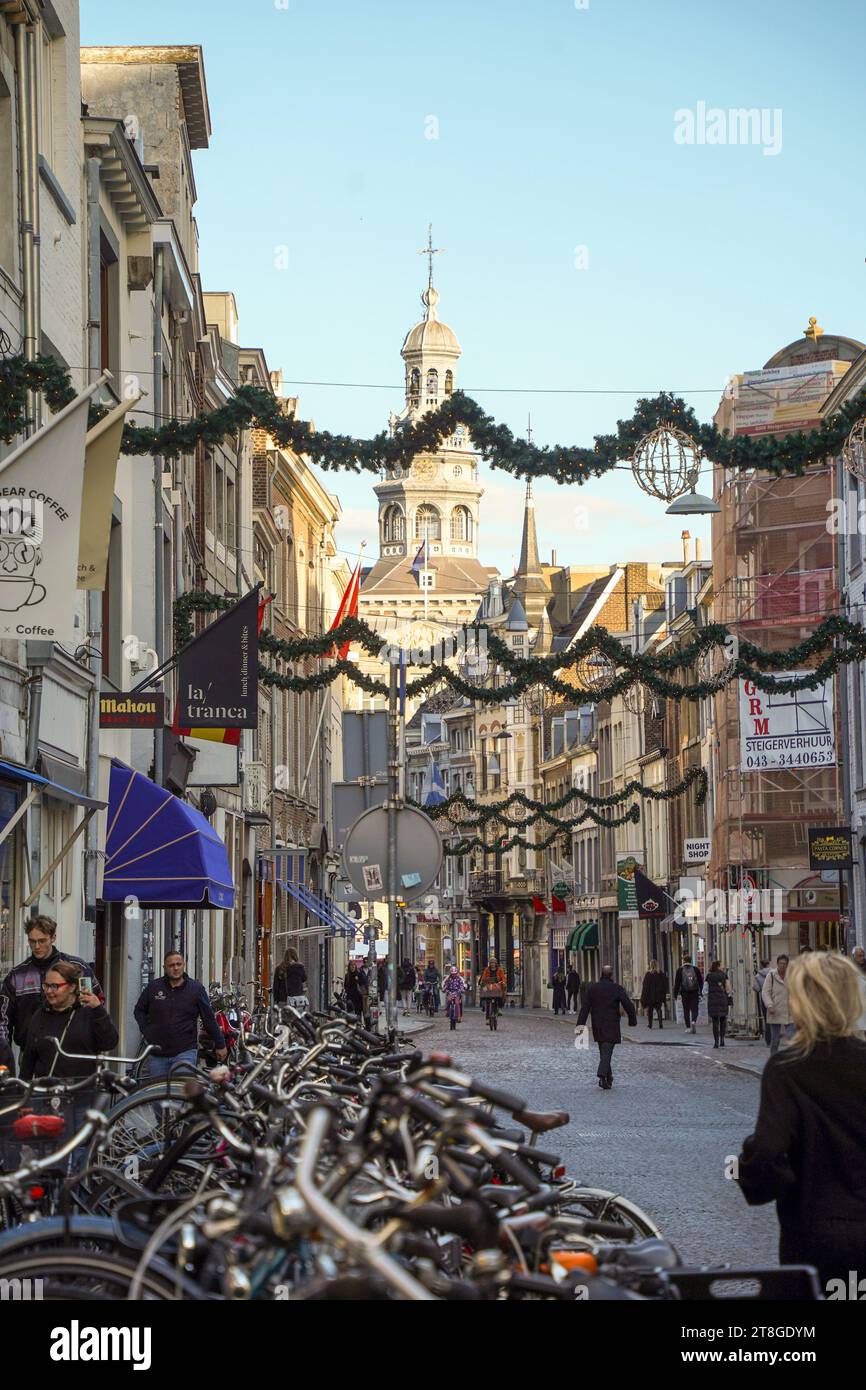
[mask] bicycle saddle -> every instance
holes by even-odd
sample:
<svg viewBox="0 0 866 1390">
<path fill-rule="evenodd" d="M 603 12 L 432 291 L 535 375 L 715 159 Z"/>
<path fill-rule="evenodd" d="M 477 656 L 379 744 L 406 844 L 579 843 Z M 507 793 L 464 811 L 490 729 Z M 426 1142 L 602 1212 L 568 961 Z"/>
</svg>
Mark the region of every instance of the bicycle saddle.
<svg viewBox="0 0 866 1390">
<path fill-rule="evenodd" d="M 526 1110 L 514 1115 L 514 1119 L 534 1133 L 543 1133 L 568 1124 L 570 1120 L 569 1112 L 560 1111 L 552 1112 L 535 1112 Z"/>
</svg>

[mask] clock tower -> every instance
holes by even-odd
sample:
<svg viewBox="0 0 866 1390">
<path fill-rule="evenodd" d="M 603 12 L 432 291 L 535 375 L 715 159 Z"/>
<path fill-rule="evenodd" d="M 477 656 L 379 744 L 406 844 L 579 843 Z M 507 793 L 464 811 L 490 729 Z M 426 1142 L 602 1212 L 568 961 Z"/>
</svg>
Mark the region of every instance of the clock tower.
<svg viewBox="0 0 866 1390">
<path fill-rule="evenodd" d="M 379 560 L 363 578 L 360 600 L 361 615 L 378 628 L 377 617 L 409 622 L 419 616 L 449 627 L 472 621 L 492 571 L 478 562 L 479 506 L 483 490 L 478 480 L 478 459 L 465 426 L 458 425 L 436 450 L 415 455 L 408 467 L 390 468 L 374 488 L 378 503 Z M 439 318 L 439 294 L 433 284 L 432 265 L 436 251 L 428 234 L 428 246 L 420 253 L 429 256 L 428 285 L 421 296 L 424 316 L 406 335 L 401 350 L 405 371 L 405 400 L 401 412 L 390 416 L 392 432 L 401 421 L 413 422 L 440 406 L 456 388 L 456 371 L 462 349 L 453 330 Z M 413 568 L 413 562 L 426 541 L 426 565 Z"/>
</svg>

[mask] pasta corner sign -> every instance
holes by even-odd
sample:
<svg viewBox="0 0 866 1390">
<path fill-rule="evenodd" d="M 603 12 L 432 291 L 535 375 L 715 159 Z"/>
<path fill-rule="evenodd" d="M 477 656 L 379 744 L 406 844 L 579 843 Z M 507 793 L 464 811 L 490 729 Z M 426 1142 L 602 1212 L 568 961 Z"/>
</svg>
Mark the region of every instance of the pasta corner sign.
<svg viewBox="0 0 866 1390">
<path fill-rule="evenodd" d="M 851 856 L 851 830 L 848 826 L 831 828 L 809 828 L 808 833 L 810 868 L 814 870 L 830 869 L 841 870 L 850 868 L 852 863 Z"/>
</svg>

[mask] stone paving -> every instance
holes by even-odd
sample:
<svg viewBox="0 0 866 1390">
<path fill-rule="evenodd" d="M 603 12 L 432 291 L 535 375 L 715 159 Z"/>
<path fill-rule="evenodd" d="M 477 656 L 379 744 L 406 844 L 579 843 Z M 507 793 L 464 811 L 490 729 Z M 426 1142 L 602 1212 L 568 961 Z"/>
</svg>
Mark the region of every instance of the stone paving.
<svg viewBox="0 0 866 1390">
<path fill-rule="evenodd" d="M 696 1039 L 672 1023 L 660 1036 L 641 1019 L 636 1030 L 624 1023 L 622 1034 L 634 1040 L 614 1050 L 614 1089 L 602 1093 L 596 1083 L 597 1048 L 574 1049 L 574 1016 L 556 1017 L 544 1010 L 507 1010 L 495 1035 L 486 1028 L 481 1010 L 470 1008 L 454 1034 L 441 1012 L 430 1027 L 413 1029 L 419 1048 L 447 1050 L 461 1068 L 525 1096 L 533 1108 L 568 1110 L 572 1123 L 546 1137 L 543 1148 L 561 1153 L 570 1173 L 591 1185 L 622 1191 L 650 1214 L 689 1264 L 773 1265 L 778 1262 L 777 1225 L 774 1206 L 748 1208 L 736 1184 L 724 1176 L 726 1157 L 739 1154 L 742 1138 L 753 1129 L 759 1095 L 759 1078 L 767 1050 L 760 1042 L 731 1044 L 721 1057 L 700 1033 Z"/>
</svg>

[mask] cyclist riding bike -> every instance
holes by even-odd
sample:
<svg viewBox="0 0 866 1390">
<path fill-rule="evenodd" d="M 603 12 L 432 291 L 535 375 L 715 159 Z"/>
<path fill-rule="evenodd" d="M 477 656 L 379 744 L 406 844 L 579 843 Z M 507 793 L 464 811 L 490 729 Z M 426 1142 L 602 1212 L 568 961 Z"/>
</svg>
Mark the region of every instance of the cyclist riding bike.
<svg viewBox="0 0 866 1390">
<path fill-rule="evenodd" d="M 446 1000 L 446 1007 L 450 1022 L 450 1031 L 455 1030 L 457 1022 L 462 1018 L 462 998 L 466 988 L 465 983 L 456 965 L 452 965 L 443 987 Z"/>
<path fill-rule="evenodd" d="M 486 1022 L 490 1022 L 491 1008 L 498 1014 L 505 996 L 506 988 L 506 977 L 505 972 L 494 957 L 490 957 L 487 965 L 482 973 L 479 983 L 480 997 L 484 1005 Z"/>
</svg>

